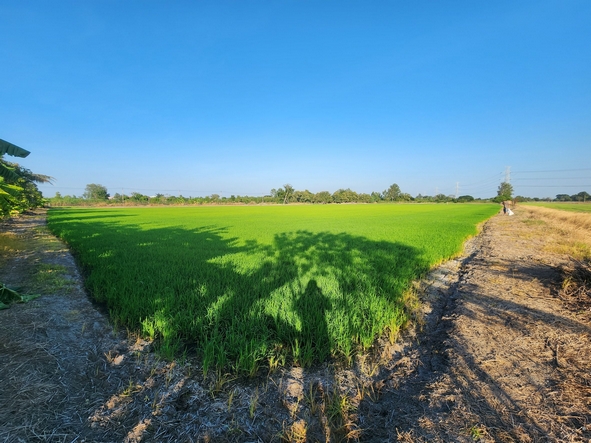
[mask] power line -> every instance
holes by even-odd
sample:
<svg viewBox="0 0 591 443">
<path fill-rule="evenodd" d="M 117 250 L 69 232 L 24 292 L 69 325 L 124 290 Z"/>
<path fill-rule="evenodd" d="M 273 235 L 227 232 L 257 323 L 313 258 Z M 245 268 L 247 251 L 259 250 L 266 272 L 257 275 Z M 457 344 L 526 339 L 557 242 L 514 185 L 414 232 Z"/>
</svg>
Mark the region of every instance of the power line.
<svg viewBox="0 0 591 443">
<path fill-rule="evenodd" d="M 519 178 L 514 181 L 525 181 L 546 180 L 572 180 L 589 179 L 589 175 L 584 177 L 549 177 L 529 178 Z"/>
<path fill-rule="evenodd" d="M 576 188 L 591 187 L 591 185 L 586 184 L 584 185 L 520 185 L 519 188 L 527 187 L 536 188 L 542 187 L 557 188 L 562 188 L 567 187 L 572 188 Z"/>
<path fill-rule="evenodd" d="M 518 174 L 523 173 L 538 173 L 559 172 L 564 172 L 585 171 L 591 171 L 591 168 L 583 168 L 581 169 L 571 169 L 553 170 L 549 170 L 529 171 L 519 171 L 513 172 Z"/>
<path fill-rule="evenodd" d="M 462 187 L 469 187 L 486 183 L 491 183 L 495 182 L 495 183 L 499 180 L 502 175 L 502 173 L 498 173 L 493 176 L 490 176 L 479 181 L 471 183 L 465 184 L 467 185 L 462 185 Z"/>
</svg>

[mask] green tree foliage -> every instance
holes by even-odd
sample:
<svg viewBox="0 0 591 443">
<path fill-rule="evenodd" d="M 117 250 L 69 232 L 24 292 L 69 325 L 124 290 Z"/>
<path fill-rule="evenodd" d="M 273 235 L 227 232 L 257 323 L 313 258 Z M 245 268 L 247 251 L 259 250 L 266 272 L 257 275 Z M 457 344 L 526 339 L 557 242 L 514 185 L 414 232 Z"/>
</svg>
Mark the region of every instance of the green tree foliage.
<svg viewBox="0 0 591 443">
<path fill-rule="evenodd" d="M 372 199 L 371 195 L 366 193 L 361 193 L 359 194 L 358 195 L 358 199 L 357 201 L 361 203 L 371 203 Z"/>
<path fill-rule="evenodd" d="M 326 204 L 332 202 L 332 198 L 331 194 L 327 191 L 323 191 L 316 193 L 314 196 L 314 203 Z"/>
<path fill-rule="evenodd" d="M 286 204 L 292 201 L 296 201 L 294 195 L 295 191 L 292 185 L 286 183 L 283 188 L 275 189 L 273 188 L 271 191 L 271 195 L 277 203 L 281 203 Z"/>
<path fill-rule="evenodd" d="M 102 185 L 98 184 L 87 184 L 85 189 L 84 198 L 90 200 L 106 200 L 110 197 L 106 187 Z"/>
<path fill-rule="evenodd" d="M 380 201 L 383 200 L 382 194 L 379 194 L 381 193 L 373 191 L 370 196 L 370 201 L 375 203 Z"/>
<path fill-rule="evenodd" d="M 147 203 L 149 200 L 149 196 L 136 192 L 132 192 L 131 196 L 129 197 L 130 199 L 131 200 L 138 203 Z M 182 198 L 182 196 L 181 196 L 178 198 Z"/>
<path fill-rule="evenodd" d="M 388 189 L 384 191 L 383 196 L 384 199 L 390 201 L 395 201 L 400 200 L 401 192 L 401 190 L 399 186 L 395 183 L 388 188 Z"/>
<path fill-rule="evenodd" d="M 290 201 L 290 199 L 294 192 L 294 190 L 293 186 L 289 184 L 285 184 L 284 187 L 283 203 L 286 204 Z"/>
<path fill-rule="evenodd" d="M 305 191 L 294 191 L 292 198 L 294 202 L 295 201 L 301 203 L 312 203 L 315 195 L 308 190 L 303 190 Z"/>
<path fill-rule="evenodd" d="M 565 194 L 557 194 L 555 199 L 553 200 L 555 201 L 566 202 L 572 201 L 577 202 L 586 202 L 591 201 L 591 195 L 585 191 L 583 191 L 576 194 L 571 195 Z"/>
<path fill-rule="evenodd" d="M 332 201 L 335 203 L 347 203 L 356 202 L 360 199 L 357 193 L 348 188 L 346 189 L 340 189 L 334 192 L 332 196 Z"/>
<path fill-rule="evenodd" d="M 476 200 L 471 196 L 463 196 L 456 198 L 450 195 L 440 194 L 433 196 L 424 196 L 420 194 L 414 197 L 407 193 L 402 192 L 396 183 L 382 194 L 378 192 L 366 193 L 358 193 L 349 188 L 339 189 L 333 193 L 322 191 L 315 194 L 307 190 L 295 190 L 293 186 L 287 184 L 277 189 L 272 189 L 268 195 L 262 196 L 232 195 L 228 197 L 222 197 L 218 194 L 202 197 L 190 197 L 167 195 L 159 193 L 153 196 L 144 195 L 138 192 L 134 192 L 129 195 L 116 193 L 107 201 L 107 188 L 101 185 L 89 184 L 83 197 L 57 195 L 49 200 L 50 204 L 54 206 L 86 206 L 98 204 L 103 205 L 107 204 L 135 206 L 140 205 L 190 205 L 213 204 L 265 204 L 269 203 L 284 204 L 294 202 L 307 204 L 376 203 L 384 201 L 391 202 L 391 201 L 424 203 L 428 202 L 445 203 L 451 202 L 462 203 Z M 582 201 L 585 193 L 579 193 L 577 198 Z M 94 193 L 98 189 L 101 193 Z M 94 199 L 91 195 L 98 195 Z M 571 196 L 573 200 L 576 196 Z"/>
<path fill-rule="evenodd" d="M 582 201 L 584 202 L 591 201 L 591 195 L 585 191 L 583 191 L 571 196 L 571 199 L 574 201 Z"/>
<path fill-rule="evenodd" d="M 38 189 L 36 183 L 46 183 L 51 182 L 51 177 L 40 174 L 36 174 L 25 168 L 15 163 L 8 162 L 0 156 L 0 166 L 5 170 L 10 171 L 10 174 L 0 177 L 0 216 L 4 217 L 14 213 L 22 212 L 28 209 L 35 208 L 43 205 L 43 197 L 41 193 Z"/>
<path fill-rule="evenodd" d="M 502 182 L 499 186 L 497 193 L 496 201 L 497 200 L 504 201 L 513 199 L 512 198 L 513 192 L 513 187 L 510 183 L 506 182 Z"/>
<path fill-rule="evenodd" d="M 4 217 L 16 212 L 21 212 L 28 209 L 38 207 L 43 204 L 43 198 L 41 193 L 37 188 L 36 183 L 46 183 L 51 182 L 52 178 L 48 176 L 40 174 L 36 174 L 16 163 L 12 163 L 4 160 L 3 155 L 6 154 L 25 158 L 30 152 L 10 143 L 0 139 L 0 216 Z"/>
</svg>

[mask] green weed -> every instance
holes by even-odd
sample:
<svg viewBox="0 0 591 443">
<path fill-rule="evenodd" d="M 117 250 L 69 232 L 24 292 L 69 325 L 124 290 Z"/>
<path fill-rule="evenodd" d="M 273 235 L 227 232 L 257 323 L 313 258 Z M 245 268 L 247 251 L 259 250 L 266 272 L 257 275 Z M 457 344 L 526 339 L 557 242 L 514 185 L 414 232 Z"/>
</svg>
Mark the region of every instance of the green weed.
<svg viewBox="0 0 591 443">
<path fill-rule="evenodd" d="M 62 265 L 52 264 L 39 264 L 33 278 L 33 283 L 36 287 L 43 288 L 43 290 L 53 293 L 63 291 L 69 291 L 74 286 L 74 282 L 70 279 L 66 277 L 68 271 L 66 267 Z"/>
<path fill-rule="evenodd" d="M 253 419 L 255 415 L 256 409 L 258 405 L 259 397 L 258 387 L 257 387 L 251 397 L 249 403 L 249 415 L 251 419 Z"/>
</svg>

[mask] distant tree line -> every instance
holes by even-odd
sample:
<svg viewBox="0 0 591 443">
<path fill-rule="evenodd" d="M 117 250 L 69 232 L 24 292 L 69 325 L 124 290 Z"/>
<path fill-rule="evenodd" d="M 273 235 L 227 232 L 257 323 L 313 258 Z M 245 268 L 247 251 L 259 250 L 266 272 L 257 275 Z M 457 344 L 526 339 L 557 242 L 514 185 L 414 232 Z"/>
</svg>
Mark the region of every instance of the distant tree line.
<svg viewBox="0 0 591 443">
<path fill-rule="evenodd" d="M 585 191 L 583 191 L 576 194 L 571 195 L 565 194 L 557 194 L 555 198 L 548 197 L 544 198 L 535 198 L 520 196 L 515 197 L 516 200 L 524 202 L 534 201 L 557 202 L 580 202 L 584 203 L 588 202 L 591 203 L 591 195 Z"/>
<path fill-rule="evenodd" d="M 324 191 L 314 193 L 307 190 L 296 190 L 291 184 L 286 184 L 282 187 L 272 190 L 266 196 L 250 196 L 232 195 L 228 197 L 215 194 L 203 197 L 190 197 L 159 194 L 151 196 L 135 192 L 128 195 L 116 193 L 111 196 L 105 186 L 93 183 L 87 185 L 85 191 L 81 196 L 69 195 L 62 196 L 58 191 L 48 202 L 53 206 L 100 205 L 175 205 L 216 204 L 283 204 L 296 203 L 319 204 L 368 203 L 403 202 L 427 202 L 446 203 L 450 202 L 461 203 L 475 201 L 474 197 L 467 195 L 457 197 L 441 194 L 430 196 L 420 194 L 415 197 L 403 192 L 397 184 L 393 184 L 382 192 L 358 193 L 350 189 L 339 189 L 334 192 Z"/>
<path fill-rule="evenodd" d="M 203 197 L 192 197 L 164 195 L 160 193 L 152 196 L 142 194 L 138 192 L 133 192 L 129 195 L 116 193 L 111 196 L 105 186 L 98 184 L 88 184 L 82 196 L 67 195 L 63 196 L 58 192 L 49 201 L 52 206 L 98 205 L 168 205 L 235 204 L 287 204 L 291 203 L 312 204 L 376 203 L 399 202 L 432 203 L 467 203 L 477 201 L 499 202 L 513 199 L 513 188 L 511 184 L 504 182 L 498 187 L 497 196 L 487 199 L 477 199 L 470 195 L 455 196 L 451 195 L 439 194 L 432 196 L 419 194 L 414 197 L 407 193 L 402 192 L 399 186 L 395 183 L 382 192 L 358 193 L 350 189 L 339 189 L 335 192 L 323 191 L 315 193 L 305 190 L 296 190 L 291 184 L 286 184 L 279 188 L 271 190 L 269 194 L 262 196 L 232 195 L 228 197 L 215 194 Z M 589 200 L 589 194 L 583 192 L 570 197 L 575 201 L 582 201 Z M 519 196 L 515 198 L 520 201 L 531 201 L 543 199 L 533 199 Z"/>
<path fill-rule="evenodd" d="M 580 202 L 591 202 L 591 196 L 588 192 L 583 191 L 576 194 L 570 195 L 564 194 L 560 194 L 556 195 L 555 201 L 562 201 L 569 202 L 567 201 Z"/>
</svg>

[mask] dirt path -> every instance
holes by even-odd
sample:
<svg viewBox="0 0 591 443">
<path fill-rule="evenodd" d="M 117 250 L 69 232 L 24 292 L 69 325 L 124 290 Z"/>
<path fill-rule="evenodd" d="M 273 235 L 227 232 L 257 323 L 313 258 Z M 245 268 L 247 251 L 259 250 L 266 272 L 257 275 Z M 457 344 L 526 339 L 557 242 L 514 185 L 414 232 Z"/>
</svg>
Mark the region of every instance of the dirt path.
<svg viewBox="0 0 591 443">
<path fill-rule="evenodd" d="M 411 355 L 417 355 L 409 377 L 402 378 L 403 390 L 406 384 L 417 384 L 422 388 L 410 387 L 408 393 L 393 389 L 385 395 L 399 398 L 392 403 L 402 405 L 399 411 L 392 412 L 392 420 L 384 422 L 386 429 L 389 423 L 398 429 L 397 438 L 404 441 L 421 441 L 440 442 L 477 440 L 495 442 L 591 441 L 591 328 L 590 293 L 587 287 L 587 304 L 572 310 L 565 306 L 566 301 L 559 298 L 564 269 L 569 269 L 573 262 L 566 256 L 553 252 L 558 245 L 564 245 L 564 233 L 536 217 L 536 213 L 523 209 L 518 217 L 497 216 L 487 222 L 481 235 L 472 242 L 470 252 L 462 267 L 460 281 L 452 290 L 442 316 L 428 323 L 420 347 L 411 349 Z M 410 402 L 416 406 L 412 411 L 403 404 Z"/>
<path fill-rule="evenodd" d="M 591 309 L 583 303 L 566 300 L 561 290 L 563 271 L 574 263 L 563 253 L 571 233 L 525 208 L 512 217 L 494 216 L 484 227 L 482 234 L 468 243 L 465 255 L 438 268 L 423 284 L 425 307 L 416 320 L 423 327 L 410 329 L 394 347 L 385 343 L 347 368 L 336 362 L 311 369 L 287 368 L 246 380 L 234 380 L 230 374 L 216 373 L 203 374 L 197 361 L 163 362 L 151 352 L 149 344 L 122 330 L 116 331 L 84 294 L 75 264 L 67 249 L 46 231 L 43 213 L 21 217 L 0 227 L 5 246 L 0 252 L 0 281 L 43 297 L 0 311 L 0 441 L 103 442 L 225 441 L 248 442 L 294 441 L 441 442 L 591 442 Z"/>
</svg>

